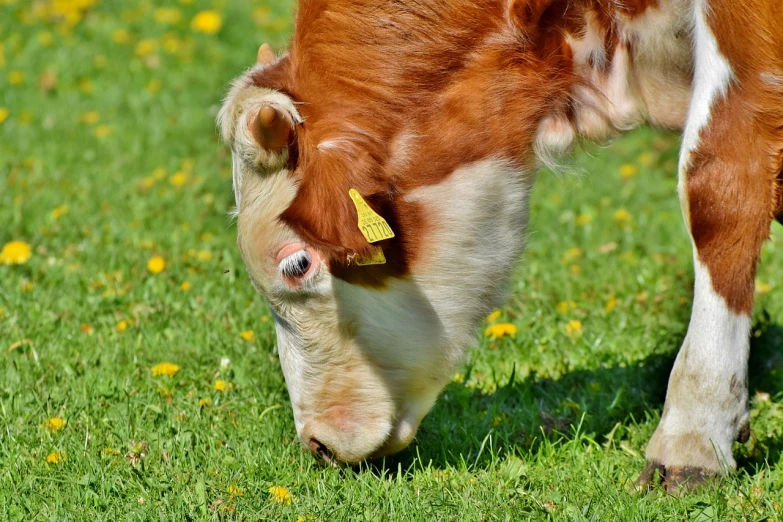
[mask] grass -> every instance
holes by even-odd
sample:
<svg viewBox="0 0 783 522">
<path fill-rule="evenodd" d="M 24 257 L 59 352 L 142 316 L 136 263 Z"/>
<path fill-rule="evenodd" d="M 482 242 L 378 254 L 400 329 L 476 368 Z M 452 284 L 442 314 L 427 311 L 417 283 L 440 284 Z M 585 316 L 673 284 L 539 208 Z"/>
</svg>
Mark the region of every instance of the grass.
<svg viewBox="0 0 783 522">
<path fill-rule="evenodd" d="M 775 224 L 759 272 L 751 380 L 753 439 L 737 449 L 740 471 L 717 485 L 683 498 L 632 493 L 627 487 L 642 468 L 645 445 L 659 418 L 669 369 L 688 324 L 692 283 L 690 247 L 676 197 L 676 137 L 644 129 L 603 148 L 589 145 L 574 158 L 575 175 L 541 174 L 533 199 L 529 248 L 518 268 L 500 319 L 518 326 L 516 337 L 478 338 L 465 365 L 424 423 L 415 443 L 402 454 L 358 469 L 322 468 L 298 446 L 267 307 L 250 286 L 235 246 L 229 156 L 215 134 L 214 116 L 228 81 L 251 63 L 262 40 L 282 49 L 290 29 L 291 5 L 219 0 L 171 3 L 165 12 L 144 1 L 103 0 L 87 8 L 56 13 L 56 8 L 91 4 L 2 0 L 0 12 L 0 246 L 17 239 L 33 245 L 32 257 L 26 264 L 0 267 L 0 520 L 684 520 L 779 520 L 783 511 L 783 302 L 775 291 L 783 274 L 783 260 L 773 257 L 783 229 Z M 223 23 L 216 35 L 193 31 L 191 19 L 206 9 L 215 9 Z M 153 375 L 151 368 L 164 361 L 180 366 L 174 376 Z M 166 268 L 153 274 L 147 263 L 160 256 Z"/>
</svg>

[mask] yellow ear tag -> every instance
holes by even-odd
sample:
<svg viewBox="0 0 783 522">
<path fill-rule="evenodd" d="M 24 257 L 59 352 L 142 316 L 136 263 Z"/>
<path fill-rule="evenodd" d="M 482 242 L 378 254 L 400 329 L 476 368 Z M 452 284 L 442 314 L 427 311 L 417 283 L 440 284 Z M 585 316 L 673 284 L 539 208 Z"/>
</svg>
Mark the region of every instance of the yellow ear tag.
<svg viewBox="0 0 783 522">
<path fill-rule="evenodd" d="M 394 233 L 384 218 L 379 215 L 370 207 L 356 189 L 350 188 L 349 194 L 356 208 L 358 215 L 358 226 L 363 235 L 369 243 L 374 243 L 383 240 L 395 237 Z"/>
<path fill-rule="evenodd" d="M 383 250 L 380 248 L 376 248 L 372 255 L 359 258 L 355 261 L 358 266 L 376 265 L 385 264 L 386 260 Z"/>
</svg>

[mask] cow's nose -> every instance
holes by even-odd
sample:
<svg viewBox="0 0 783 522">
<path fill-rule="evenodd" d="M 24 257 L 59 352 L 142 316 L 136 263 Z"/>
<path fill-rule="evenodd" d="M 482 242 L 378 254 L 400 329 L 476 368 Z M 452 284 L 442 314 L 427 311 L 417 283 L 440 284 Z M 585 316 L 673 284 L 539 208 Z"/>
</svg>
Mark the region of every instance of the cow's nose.
<svg viewBox="0 0 783 522">
<path fill-rule="evenodd" d="M 335 406 L 324 410 L 321 414 L 305 423 L 299 434 L 301 441 L 315 456 L 332 465 L 357 464 L 366 459 L 382 446 L 391 430 L 391 423 L 382 419 L 371 417 L 364 417 L 359 420 L 348 408 L 341 406 Z"/>
<path fill-rule="evenodd" d="M 309 442 L 310 449 L 312 453 L 316 458 L 324 461 L 325 463 L 334 465 L 335 461 L 333 456 L 330 450 L 325 445 L 315 438 L 311 438 Z"/>
</svg>

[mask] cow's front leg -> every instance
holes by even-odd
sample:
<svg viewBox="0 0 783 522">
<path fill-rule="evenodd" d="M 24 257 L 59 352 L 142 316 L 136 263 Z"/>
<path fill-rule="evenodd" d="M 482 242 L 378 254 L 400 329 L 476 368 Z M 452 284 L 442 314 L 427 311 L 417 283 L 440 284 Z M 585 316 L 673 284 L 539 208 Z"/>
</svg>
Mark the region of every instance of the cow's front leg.
<svg viewBox="0 0 783 522">
<path fill-rule="evenodd" d="M 707 478 L 735 469 L 736 463 L 732 454 L 733 442 L 745 440 L 749 434 L 747 370 L 755 272 L 762 242 L 768 236 L 770 223 L 777 209 L 777 167 L 770 146 L 759 132 L 759 116 L 753 113 L 753 93 L 735 77 L 728 63 L 708 40 L 711 36 L 697 23 L 696 38 L 703 46 L 698 50 L 693 101 L 683 139 L 683 150 L 680 162 L 680 195 L 685 218 L 689 225 L 694 248 L 695 290 L 691 322 L 671 374 L 662 418 L 647 447 L 647 465 L 638 482 L 646 487 L 659 479 L 669 491 L 693 487 Z"/>
<path fill-rule="evenodd" d="M 700 261 L 698 251 L 695 257 L 695 293 L 691 320 L 687 334 L 671 373 L 663 414 L 659 425 L 647 447 L 647 465 L 640 478 L 642 486 L 649 486 L 659 479 L 667 490 L 672 491 L 684 486 L 691 489 L 710 477 L 736 468 L 731 448 L 735 440 L 745 441 L 749 433 L 747 366 L 749 347 L 750 315 L 745 311 L 732 309 L 724 298 L 716 290 L 713 279 L 724 274 L 713 274 L 708 264 Z"/>
</svg>

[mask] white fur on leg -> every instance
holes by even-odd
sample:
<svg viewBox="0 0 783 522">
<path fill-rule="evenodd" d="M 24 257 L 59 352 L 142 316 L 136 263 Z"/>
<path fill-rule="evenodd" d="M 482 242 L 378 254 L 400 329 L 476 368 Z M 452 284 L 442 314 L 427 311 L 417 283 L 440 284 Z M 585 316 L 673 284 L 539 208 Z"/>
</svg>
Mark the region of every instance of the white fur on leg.
<svg viewBox="0 0 783 522">
<path fill-rule="evenodd" d="M 671 374 L 664 411 L 661 421 L 647 448 L 647 460 L 667 466 L 701 468 L 711 473 L 736 467 L 731 447 L 741 430 L 746 428 L 749 418 L 747 400 L 747 370 L 751 321 L 748 315 L 730 311 L 725 300 L 714 291 L 708 269 L 696 259 L 695 264 L 696 283 L 692 317 L 686 337 Z"/>
</svg>

